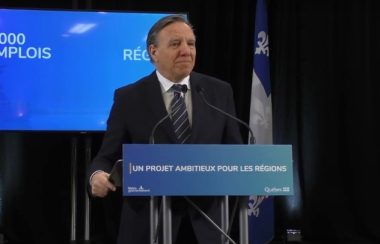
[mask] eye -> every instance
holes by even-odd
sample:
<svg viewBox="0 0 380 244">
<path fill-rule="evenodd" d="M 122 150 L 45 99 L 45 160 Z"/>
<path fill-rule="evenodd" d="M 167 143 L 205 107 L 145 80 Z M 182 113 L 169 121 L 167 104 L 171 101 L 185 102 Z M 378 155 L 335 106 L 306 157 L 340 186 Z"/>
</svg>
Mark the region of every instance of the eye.
<svg viewBox="0 0 380 244">
<path fill-rule="evenodd" d="M 180 42 L 176 41 L 175 42 L 171 42 L 170 45 L 170 47 L 176 47 L 180 46 Z"/>
<path fill-rule="evenodd" d="M 189 41 L 188 44 L 188 46 L 193 47 L 195 47 L 195 41 Z"/>
</svg>

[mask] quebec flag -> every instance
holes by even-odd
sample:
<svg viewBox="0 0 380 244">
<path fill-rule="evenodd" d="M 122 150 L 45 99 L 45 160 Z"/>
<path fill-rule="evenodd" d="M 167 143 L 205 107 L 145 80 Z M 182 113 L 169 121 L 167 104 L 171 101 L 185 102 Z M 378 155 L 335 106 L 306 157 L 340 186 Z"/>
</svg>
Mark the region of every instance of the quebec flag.
<svg viewBox="0 0 380 244">
<path fill-rule="evenodd" d="M 256 144 L 272 144 L 272 113 L 271 90 L 269 68 L 269 45 L 266 4 L 265 0 L 257 0 L 256 7 L 256 11 L 254 45 L 254 57 L 252 83 L 250 111 L 250 126 L 255 134 Z M 249 244 L 263 244 L 268 243 L 274 238 L 274 212 L 273 197 L 263 196 L 250 196 L 248 204 L 249 232 Z"/>
</svg>

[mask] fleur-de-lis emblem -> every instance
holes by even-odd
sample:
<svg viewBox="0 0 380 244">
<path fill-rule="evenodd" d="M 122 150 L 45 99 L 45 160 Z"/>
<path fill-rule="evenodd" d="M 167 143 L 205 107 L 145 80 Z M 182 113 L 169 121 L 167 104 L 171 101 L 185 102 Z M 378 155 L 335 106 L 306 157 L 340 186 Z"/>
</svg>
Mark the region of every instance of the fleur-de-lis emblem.
<svg viewBox="0 0 380 244">
<path fill-rule="evenodd" d="M 260 209 L 259 207 L 261 203 L 262 203 L 265 198 L 268 198 L 268 196 L 251 196 L 249 197 L 248 210 L 248 216 L 252 216 L 258 217 L 260 213 Z"/>
<path fill-rule="evenodd" d="M 257 40 L 258 38 L 257 45 L 255 50 L 255 54 L 263 54 L 269 57 L 269 38 L 265 31 L 261 31 L 258 33 Z"/>
</svg>

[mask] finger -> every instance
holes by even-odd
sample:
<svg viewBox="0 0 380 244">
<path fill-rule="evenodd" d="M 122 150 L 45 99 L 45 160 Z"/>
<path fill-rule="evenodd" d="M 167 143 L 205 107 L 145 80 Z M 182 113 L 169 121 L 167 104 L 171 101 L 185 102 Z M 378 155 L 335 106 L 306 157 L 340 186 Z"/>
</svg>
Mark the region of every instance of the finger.
<svg viewBox="0 0 380 244">
<path fill-rule="evenodd" d="M 95 196 L 103 197 L 106 196 L 109 190 L 106 186 L 105 183 L 94 182 L 94 183 L 91 188 L 92 194 Z"/>
<path fill-rule="evenodd" d="M 107 181 L 106 185 L 109 190 L 116 191 L 116 188 L 114 184 L 113 184 L 109 181 Z"/>
<path fill-rule="evenodd" d="M 99 197 L 103 197 L 107 196 L 109 190 L 106 188 L 102 189 L 94 189 L 93 191 L 93 195 Z"/>
</svg>

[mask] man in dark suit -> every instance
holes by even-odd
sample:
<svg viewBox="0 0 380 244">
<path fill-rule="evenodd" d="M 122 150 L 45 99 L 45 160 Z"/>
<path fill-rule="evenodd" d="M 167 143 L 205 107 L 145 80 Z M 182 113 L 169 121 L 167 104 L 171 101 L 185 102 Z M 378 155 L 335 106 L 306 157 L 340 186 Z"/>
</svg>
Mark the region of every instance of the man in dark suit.
<svg viewBox="0 0 380 244">
<path fill-rule="evenodd" d="M 109 173 L 116 160 L 122 157 L 122 144 L 135 143 L 149 143 L 149 138 L 155 124 L 170 112 L 171 116 L 160 124 L 154 134 L 154 143 L 227 144 L 238 144 L 242 143 L 238 125 L 232 120 L 205 104 L 201 96 L 201 92 L 211 104 L 231 114 L 235 113 L 232 90 L 229 84 L 221 80 L 192 71 L 195 63 L 196 51 L 196 39 L 191 25 L 186 19 L 179 15 L 171 15 L 163 18 L 153 25 L 147 36 L 147 47 L 152 63 L 156 66 L 156 71 L 134 83 L 116 90 L 113 104 L 107 124 L 107 128 L 101 148 L 90 167 L 89 172 L 91 191 L 92 195 L 99 197 L 106 197 L 110 191 L 116 191 L 115 187 L 109 180 Z M 172 203 L 173 243 L 192 243 L 207 244 L 220 243 L 220 234 L 198 213 L 181 198 L 174 197 Z M 118 238 L 118 243 L 145 244 L 149 243 L 149 200 L 145 197 L 129 197 L 124 199 Z M 176 134 L 172 120 L 176 109 L 171 109 L 171 102 L 174 96 L 173 87 L 176 83 L 182 85 L 181 97 L 185 103 L 187 113 L 186 118 L 190 126 L 188 130 L 189 136 L 182 138 Z M 220 223 L 220 201 L 214 197 L 194 197 L 193 199 L 216 223 Z"/>
</svg>

